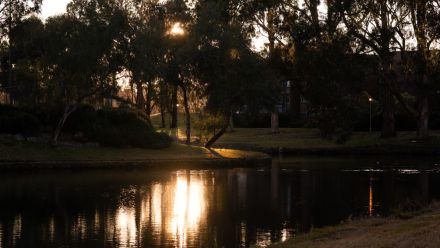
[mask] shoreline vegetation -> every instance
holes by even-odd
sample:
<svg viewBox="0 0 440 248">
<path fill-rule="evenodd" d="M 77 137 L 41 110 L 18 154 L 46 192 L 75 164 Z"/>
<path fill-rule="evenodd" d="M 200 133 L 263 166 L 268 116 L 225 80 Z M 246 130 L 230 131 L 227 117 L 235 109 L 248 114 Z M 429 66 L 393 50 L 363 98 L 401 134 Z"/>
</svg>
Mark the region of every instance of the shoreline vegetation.
<svg viewBox="0 0 440 248">
<path fill-rule="evenodd" d="M 426 207 L 421 210 L 408 213 L 404 213 L 393 217 L 374 217 L 348 221 L 339 225 L 315 229 L 311 229 L 310 233 L 302 234 L 290 239 L 285 242 L 273 244 L 268 248 L 289 248 L 293 247 L 314 248 L 327 248 L 334 247 L 346 248 L 387 247 L 398 247 L 402 248 L 423 247 L 437 247 L 440 242 L 440 203 L 435 202 Z"/>
</svg>

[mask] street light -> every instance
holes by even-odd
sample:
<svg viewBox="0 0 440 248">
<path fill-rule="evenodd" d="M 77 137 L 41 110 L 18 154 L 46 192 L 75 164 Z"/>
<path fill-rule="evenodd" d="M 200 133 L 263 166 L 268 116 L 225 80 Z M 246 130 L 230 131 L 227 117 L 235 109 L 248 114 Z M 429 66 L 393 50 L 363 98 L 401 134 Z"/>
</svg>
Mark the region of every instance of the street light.
<svg viewBox="0 0 440 248">
<path fill-rule="evenodd" d="M 371 97 L 369 97 L 369 110 L 370 108 L 369 115 L 369 132 L 372 133 L 372 104 L 373 98 Z"/>
</svg>

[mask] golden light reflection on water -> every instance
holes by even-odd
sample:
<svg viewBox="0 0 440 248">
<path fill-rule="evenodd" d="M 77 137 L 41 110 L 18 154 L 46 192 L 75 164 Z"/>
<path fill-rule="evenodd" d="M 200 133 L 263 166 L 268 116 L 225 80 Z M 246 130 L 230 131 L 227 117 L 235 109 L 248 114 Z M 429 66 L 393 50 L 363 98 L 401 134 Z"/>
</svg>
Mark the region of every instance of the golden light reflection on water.
<svg viewBox="0 0 440 248">
<path fill-rule="evenodd" d="M 20 239 L 22 232 L 22 216 L 20 214 L 15 217 L 14 222 L 12 227 L 12 231 L 13 243 L 15 245 L 17 241 L 18 240 Z"/>
<path fill-rule="evenodd" d="M 167 230 L 170 235 L 175 238 L 176 244 L 179 247 L 185 247 L 188 241 L 192 241 L 197 236 L 200 220 L 205 212 L 206 202 L 204 191 L 205 191 L 200 175 L 184 173 L 177 173 L 176 177 L 176 181 L 174 189 L 174 197 L 171 202 L 172 206 L 172 212 L 167 224 L 168 228 Z M 188 240 L 189 237 L 192 240 Z"/>
<path fill-rule="evenodd" d="M 115 215 L 115 229 L 117 238 L 121 247 L 127 247 L 142 243 L 142 228 L 146 227 L 157 242 L 164 238 L 168 241 L 172 241 L 175 247 L 186 247 L 190 243 L 194 242 L 198 237 L 200 229 L 200 221 L 207 218 L 206 187 L 203 181 L 204 176 L 200 173 L 192 173 L 184 171 L 176 173 L 172 180 L 164 184 L 156 183 L 151 186 L 150 190 L 141 191 L 141 199 L 140 210 L 133 207 L 122 207 L 118 209 Z M 136 216 L 141 216 L 137 221 Z M 142 222 L 137 225 L 136 221 Z"/>
<path fill-rule="evenodd" d="M 87 219 L 80 215 L 79 215 L 74 222 L 72 227 L 70 231 L 73 238 L 74 236 L 75 238 L 76 239 L 84 239 L 86 238 L 87 228 Z"/>
<path fill-rule="evenodd" d="M 153 223 L 155 228 L 157 229 L 156 232 L 160 232 L 161 231 L 162 217 L 162 199 L 163 189 L 162 185 L 158 184 L 154 184 L 152 187 L 151 205 L 142 212 L 151 212 L 151 223 Z"/>
<path fill-rule="evenodd" d="M 271 239 L 271 234 L 270 232 L 266 232 L 261 230 L 257 230 L 256 239 L 256 246 L 259 247 L 266 247 L 272 244 Z"/>
<path fill-rule="evenodd" d="M 368 215 L 371 217 L 372 216 L 374 211 L 373 200 L 373 189 L 372 182 L 373 184 L 373 179 L 374 178 L 370 177 L 369 184 L 369 198 Z"/>
<path fill-rule="evenodd" d="M 49 228 L 48 226 L 49 234 L 49 239 L 50 241 L 54 241 L 55 235 L 55 221 L 54 216 L 51 216 L 50 220 L 49 221 Z"/>
</svg>

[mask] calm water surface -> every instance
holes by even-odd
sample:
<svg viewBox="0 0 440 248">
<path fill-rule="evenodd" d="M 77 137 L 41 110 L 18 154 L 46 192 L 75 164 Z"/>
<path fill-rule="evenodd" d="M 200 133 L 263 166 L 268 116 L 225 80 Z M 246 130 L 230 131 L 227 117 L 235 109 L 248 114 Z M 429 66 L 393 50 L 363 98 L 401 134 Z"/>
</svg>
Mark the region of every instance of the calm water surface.
<svg viewBox="0 0 440 248">
<path fill-rule="evenodd" d="M 396 208 L 421 204 L 440 197 L 440 170 L 436 161 L 394 160 L 377 161 L 360 159 L 294 159 L 274 160 L 272 167 L 251 169 L 246 168 L 194 170 L 138 170 L 31 172 L 0 172 L 0 248 L 19 247 L 219 247 L 248 247 L 252 245 L 263 247 L 275 242 L 284 240 L 310 228 L 336 224 L 352 216 L 386 215 Z"/>
</svg>

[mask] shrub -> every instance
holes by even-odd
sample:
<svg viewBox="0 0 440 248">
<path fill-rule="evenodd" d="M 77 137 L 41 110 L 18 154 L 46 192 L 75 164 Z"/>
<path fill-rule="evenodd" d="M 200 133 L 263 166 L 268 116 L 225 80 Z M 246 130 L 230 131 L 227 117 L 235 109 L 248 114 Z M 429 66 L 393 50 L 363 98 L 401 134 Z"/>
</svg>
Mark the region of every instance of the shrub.
<svg viewBox="0 0 440 248">
<path fill-rule="evenodd" d="M 80 132 L 86 134 L 95 132 L 97 120 L 98 122 L 96 111 L 92 106 L 88 105 L 81 105 L 70 115 L 65 124 L 63 128 L 64 131 L 73 134 Z"/>
<path fill-rule="evenodd" d="M 206 141 L 218 131 L 224 124 L 224 119 L 221 115 L 215 114 L 204 113 L 199 116 L 200 117 L 196 120 L 194 125 L 195 129 L 199 130 L 199 139 L 204 142 Z"/>
<path fill-rule="evenodd" d="M 0 105 L 0 133 L 15 134 L 22 134 L 26 136 L 37 136 L 40 130 L 40 123 L 38 119 L 34 116 L 28 113 L 22 111 L 12 106 Z"/>
<path fill-rule="evenodd" d="M 96 111 L 90 106 L 85 105 L 79 107 L 69 118 L 65 126 L 65 131 L 74 134 L 81 131 L 89 140 L 99 142 L 101 145 L 113 147 L 133 147 L 159 149 L 169 147 L 172 141 L 170 137 L 165 134 L 155 132 L 153 127 L 146 117 L 133 110 L 126 108 L 103 110 Z"/>
</svg>

